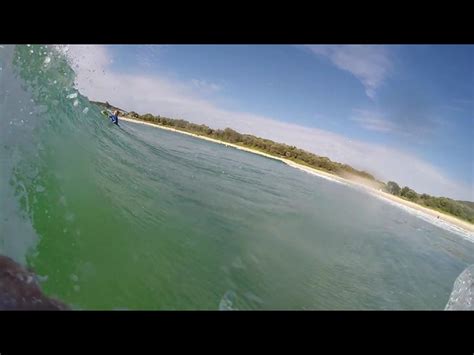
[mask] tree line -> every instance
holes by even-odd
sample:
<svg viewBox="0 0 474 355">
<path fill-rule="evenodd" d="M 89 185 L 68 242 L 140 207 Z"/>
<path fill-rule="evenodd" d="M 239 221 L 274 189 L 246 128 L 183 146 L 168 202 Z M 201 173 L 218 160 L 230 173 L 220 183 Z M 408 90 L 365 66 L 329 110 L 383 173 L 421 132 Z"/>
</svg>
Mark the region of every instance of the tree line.
<svg viewBox="0 0 474 355">
<path fill-rule="evenodd" d="M 385 191 L 392 194 L 426 207 L 450 214 L 472 223 L 474 223 L 474 203 L 467 201 L 458 201 L 445 197 L 437 197 L 429 195 L 425 193 L 420 194 L 406 186 L 402 188 L 394 181 L 389 181 L 385 186 Z"/>
<path fill-rule="evenodd" d="M 166 126 L 215 139 L 261 151 L 275 156 L 284 158 L 337 175 L 345 175 L 349 174 L 371 180 L 377 182 L 373 175 L 367 172 L 356 169 L 346 164 L 342 164 L 331 160 L 327 157 L 322 157 L 296 147 L 248 134 L 242 134 L 230 128 L 220 129 L 213 129 L 203 124 L 195 124 L 185 120 L 179 119 L 175 119 L 149 114 L 140 115 L 133 111 L 123 116 L 127 117 L 153 123 L 159 125 Z"/>
</svg>

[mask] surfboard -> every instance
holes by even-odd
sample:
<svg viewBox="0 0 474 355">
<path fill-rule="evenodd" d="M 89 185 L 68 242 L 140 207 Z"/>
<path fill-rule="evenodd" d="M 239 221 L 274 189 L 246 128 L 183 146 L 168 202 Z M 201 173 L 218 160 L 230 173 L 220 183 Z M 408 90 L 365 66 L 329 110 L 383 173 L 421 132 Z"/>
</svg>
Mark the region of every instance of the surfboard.
<svg viewBox="0 0 474 355">
<path fill-rule="evenodd" d="M 112 113 L 107 110 L 102 110 L 101 112 L 103 115 L 108 117 L 108 116 Z"/>
</svg>

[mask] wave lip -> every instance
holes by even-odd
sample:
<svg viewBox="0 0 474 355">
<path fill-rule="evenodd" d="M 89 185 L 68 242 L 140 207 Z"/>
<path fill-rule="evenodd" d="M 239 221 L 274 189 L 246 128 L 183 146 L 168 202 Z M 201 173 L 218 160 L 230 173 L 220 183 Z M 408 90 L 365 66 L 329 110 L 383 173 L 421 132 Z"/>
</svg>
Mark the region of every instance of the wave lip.
<svg viewBox="0 0 474 355">
<path fill-rule="evenodd" d="M 474 264 L 467 268 L 460 274 L 456 280 L 449 300 L 446 306 L 445 310 L 474 310 Z"/>
</svg>

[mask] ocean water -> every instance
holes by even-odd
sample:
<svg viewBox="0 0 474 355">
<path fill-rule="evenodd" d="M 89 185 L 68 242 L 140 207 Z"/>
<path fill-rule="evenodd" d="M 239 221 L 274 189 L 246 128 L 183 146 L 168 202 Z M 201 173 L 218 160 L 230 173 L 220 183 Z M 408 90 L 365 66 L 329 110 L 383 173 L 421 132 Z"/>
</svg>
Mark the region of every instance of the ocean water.
<svg viewBox="0 0 474 355">
<path fill-rule="evenodd" d="M 456 278 L 469 265 L 474 263 L 474 243 L 459 235 L 359 190 L 319 178 L 290 167 L 278 161 L 177 133 L 123 121 L 120 128 L 110 124 L 88 100 L 74 89 L 74 70 L 62 54 L 47 46 L 2 46 L 0 53 L 0 251 L 38 272 L 44 292 L 70 304 L 76 309 L 179 309 L 444 309 Z"/>
</svg>

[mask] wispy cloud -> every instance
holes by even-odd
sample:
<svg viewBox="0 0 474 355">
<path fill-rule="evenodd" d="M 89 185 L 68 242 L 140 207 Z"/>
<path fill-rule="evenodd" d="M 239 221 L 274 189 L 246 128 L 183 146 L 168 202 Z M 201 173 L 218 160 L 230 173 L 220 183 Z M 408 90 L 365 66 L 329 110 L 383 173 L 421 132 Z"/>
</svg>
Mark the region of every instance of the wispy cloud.
<svg viewBox="0 0 474 355">
<path fill-rule="evenodd" d="M 453 111 L 460 112 L 466 111 L 465 110 L 463 107 L 457 106 L 446 104 L 442 105 L 439 107 L 442 109 Z"/>
<path fill-rule="evenodd" d="M 241 111 L 237 112 L 225 109 L 208 100 L 204 99 L 199 88 L 185 83 L 174 81 L 150 74 L 134 75 L 114 72 L 109 69 L 110 58 L 106 47 L 98 46 L 71 46 L 70 53 L 79 66 L 77 70 L 76 85 L 83 94 L 94 100 L 108 101 L 120 107 L 142 113 L 148 112 L 176 118 L 182 118 L 197 123 L 203 123 L 215 128 L 231 127 L 239 131 L 294 145 L 323 156 L 372 172 L 380 179 L 391 179 L 420 191 L 438 195 L 445 195 L 461 199 L 474 199 L 472 187 L 453 181 L 447 177 L 437 168 L 408 153 L 379 145 L 350 139 L 344 136 L 321 130 L 278 121 L 274 118 Z M 372 121 L 373 126 L 383 127 L 383 124 Z M 371 116 L 358 115 L 367 121 Z M 374 119 L 383 119 L 374 115 Z"/>
<path fill-rule="evenodd" d="M 381 112 L 376 110 L 362 109 L 352 109 L 353 115 L 349 119 L 357 124 L 365 130 L 377 132 L 383 134 L 387 134 L 402 140 L 408 144 L 419 144 L 423 145 L 429 143 L 429 137 L 433 134 L 434 126 L 441 127 L 446 127 L 447 123 L 446 121 L 432 115 L 429 120 L 423 120 L 417 119 L 409 120 L 407 116 L 400 116 L 397 111 L 393 112 Z"/>
<path fill-rule="evenodd" d="M 454 98 L 440 105 L 439 108 L 441 109 L 460 112 L 471 112 L 472 114 L 474 107 L 474 99 L 464 98 Z"/>
<path fill-rule="evenodd" d="M 192 79 L 191 81 L 192 83 L 197 89 L 202 90 L 205 92 L 214 92 L 219 91 L 223 88 L 221 86 L 215 83 L 207 82 L 206 80 Z"/>
<path fill-rule="evenodd" d="M 354 109 L 355 115 L 350 119 L 356 122 L 365 129 L 380 132 L 391 132 L 397 129 L 395 125 L 390 121 L 386 119 L 381 115 L 368 110 Z"/>
<path fill-rule="evenodd" d="M 389 75 L 393 66 L 389 52 L 386 47 L 370 45 L 311 45 L 307 46 L 314 54 L 328 58 L 335 66 L 352 74 L 363 84 L 367 96 L 373 99 L 375 97 L 376 91 L 382 84 Z"/>
<path fill-rule="evenodd" d="M 461 104 L 470 105 L 474 105 L 474 98 L 456 98 L 458 99 L 454 99 L 453 101 Z"/>
</svg>

